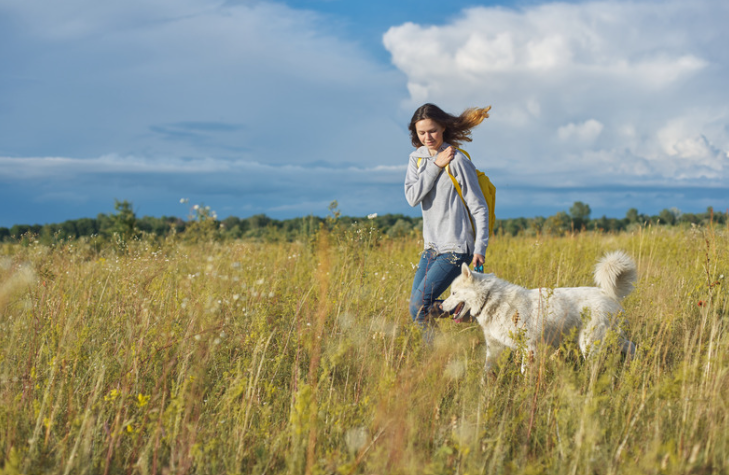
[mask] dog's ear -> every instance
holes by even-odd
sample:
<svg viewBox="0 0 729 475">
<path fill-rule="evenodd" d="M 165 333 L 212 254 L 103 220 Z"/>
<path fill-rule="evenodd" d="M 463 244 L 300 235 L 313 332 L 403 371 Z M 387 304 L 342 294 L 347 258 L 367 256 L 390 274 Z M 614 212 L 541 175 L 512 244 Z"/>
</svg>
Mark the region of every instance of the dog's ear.
<svg viewBox="0 0 729 475">
<path fill-rule="evenodd" d="M 462 276 L 469 279 L 473 276 L 472 275 L 471 271 L 466 263 L 463 263 L 462 266 Z"/>
</svg>

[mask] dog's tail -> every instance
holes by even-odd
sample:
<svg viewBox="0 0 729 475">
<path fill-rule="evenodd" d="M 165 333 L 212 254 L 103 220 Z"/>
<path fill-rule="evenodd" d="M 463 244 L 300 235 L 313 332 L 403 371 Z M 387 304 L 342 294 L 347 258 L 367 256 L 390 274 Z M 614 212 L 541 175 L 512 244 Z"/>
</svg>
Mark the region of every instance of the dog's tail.
<svg viewBox="0 0 729 475">
<path fill-rule="evenodd" d="M 632 258 L 622 251 L 615 251 L 605 255 L 598 263 L 595 268 L 594 277 L 596 284 L 606 292 L 615 298 L 621 300 L 628 296 L 633 290 L 635 281 L 637 280 L 637 272 L 635 263 Z"/>
</svg>

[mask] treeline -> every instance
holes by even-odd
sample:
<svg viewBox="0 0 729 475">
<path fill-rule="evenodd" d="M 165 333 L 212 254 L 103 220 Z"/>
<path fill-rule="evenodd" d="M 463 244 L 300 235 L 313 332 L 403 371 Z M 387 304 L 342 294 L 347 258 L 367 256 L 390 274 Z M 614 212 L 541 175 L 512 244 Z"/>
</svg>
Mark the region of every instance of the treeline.
<svg viewBox="0 0 729 475">
<path fill-rule="evenodd" d="M 87 237 L 123 240 L 137 238 L 193 235 L 197 238 L 236 239 L 267 241 L 292 241 L 311 235 L 323 226 L 333 225 L 346 226 L 365 223 L 391 237 L 400 237 L 418 233 L 422 228 L 422 218 L 406 216 L 401 214 L 373 215 L 358 218 L 340 215 L 335 201 L 330 207 L 331 216 L 324 218 L 311 216 L 282 220 L 273 219 L 261 214 L 246 218 L 230 217 L 221 220 L 207 207 L 195 206 L 187 220 L 176 217 L 137 217 L 130 202 L 118 200 L 115 204 L 116 214 L 100 214 L 95 218 L 83 218 L 55 224 L 15 225 L 9 228 L 0 227 L 0 242 L 16 242 L 30 237 L 44 244 Z M 642 214 L 635 208 L 630 209 L 622 219 L 603 217 L 592 219 L 589 205 L 576 201 L 568 211 L 562 211 L 548 217 L 497 219 L 494 234 L 529 235 L 549 234 L 557 235 L 588 230 L 603 232 L 617 232 L 648 225 L 685 226 L 727 225 L 727 213 L 716 212 L 710 207 L 703 214 L 682 213 L 676 209 L 665 209 L 657 215 Z"/>
<path fill-rule="evenodd" d="M 641 213 L 635 208 L 628 209 L 625 218 L 610 218 L 603 216 L 599 218 L 591 219 L 591 210 L 588 204 L 576 201 L 568 211 L 561 211 L 549 217 L 520 218 L 501 220 L 497 220 L 495 234 L 506 233 L 513 235 L 524 234 L 542 234 L 563 235 L 569 232 L 580 232 L 586 230 L 604 232 L 616 232 L 630 230 L 637 227 L 651 225 L 674 226 L 696 226 L 725 225 L 729 222 L 727 218 L 727 212 L 715 212 L 711 206 L 703 213 L 683 213 L 676 208 L 664 209 L 657 215 L 650 215 Z"/>
</svg>

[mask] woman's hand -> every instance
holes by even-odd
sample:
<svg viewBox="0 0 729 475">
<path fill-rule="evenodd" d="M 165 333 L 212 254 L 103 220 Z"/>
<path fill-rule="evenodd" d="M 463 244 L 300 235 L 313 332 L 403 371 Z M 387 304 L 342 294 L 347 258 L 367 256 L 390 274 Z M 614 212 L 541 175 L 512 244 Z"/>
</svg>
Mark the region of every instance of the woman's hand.
<svg viewBox="0 0 729 475">
<path fill-rule="evenodd" d="M 454 146 L 450 146 L 440 152 L 439 152 L 434 163 L 439 167 L 443 168 L 447 165 L 454 159 L 456 150 Z"/>
<path fill-rule="evenodd" d="M 485 261 L 485 255 L 475 254 L 472 261 L 472 265 L 474 269 L 478 267 L 483 265 Z"/>
</svg>

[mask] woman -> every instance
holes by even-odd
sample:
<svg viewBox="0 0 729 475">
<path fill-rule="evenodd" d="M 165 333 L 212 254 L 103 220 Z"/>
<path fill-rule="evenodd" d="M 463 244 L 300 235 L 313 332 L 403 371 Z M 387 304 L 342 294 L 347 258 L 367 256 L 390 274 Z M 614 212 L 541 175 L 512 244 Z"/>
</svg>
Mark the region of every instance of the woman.
<svg viewBox="0 0 729 475">
<path fill-rule="evenodd" d="M 459 273 L 462 263 L 471 263 L 475 268 L 483 266 L 485 252 L 488 245 L 488 207 L 479 186 L 475 166 L 457 148 L 464 142 L 470 142 L 471 130 L 489 116 L 489 108 L 469 108 L 459 116 L 452 116 L 433 104 L 425 104 L 415 111 L 409 126 L 413 146 L 417 148 L 410 156 L 405 182 L 405 193 L 408 203 L 412 206 L 420 205 L 422 209 L 424 248 L 413 283 L 410 301 L 410 312 L 415 323 L 425 329 L 429 321 L 428 315 L 432 312 L 441 315 L 440 301 L 435 301 L 448 287 Z M 463 200 L 458 195 L 448 171 L 460 184 Z M 473 221 L 473 227 L 469 218 L 469 210 Z"/>
</svg>

